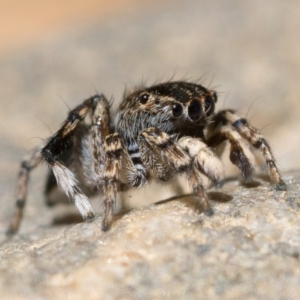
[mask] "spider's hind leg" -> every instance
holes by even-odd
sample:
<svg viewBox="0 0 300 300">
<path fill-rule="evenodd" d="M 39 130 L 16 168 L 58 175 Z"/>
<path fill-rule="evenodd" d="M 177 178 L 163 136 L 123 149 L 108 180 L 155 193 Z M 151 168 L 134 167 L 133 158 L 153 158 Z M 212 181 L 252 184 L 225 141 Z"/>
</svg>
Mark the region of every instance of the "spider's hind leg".
<svg viewBox="0 0 300 300">
<path fill-rule="evenodd" d="M 97 183 L 92 152 L 90 132 L 90 126 L 81 121 L 77 126 L 70 147 L 60 156 L 60 160 L 66 167 L 74 172 L 80 186 L 81 186 L 88 197 L 95 195 L 98 192 L 97 187 Z M 60 189 L 59 189 L 53 172 L 49 170 L 45 187 L 46 205 L 51 207 L 59 203 L 70 203 L 70 202 L 66 194 Z"/>
<path fill-rule="evenodd" d="M 58 184 L 69 197 L 74 200 L 76 206 L 85 220 L 86 219 L 94 219 L 94 213 L 91 205 L 87 197 L 82 192 L 80 189 L 73 173 L 65 166 L 59 160 L 62 154 L 69 149 L 75 132 L 77 127 L 84 119 L 89 111 L 93 111 L 97 107 L 106 105 L 108 100 L 102 95 L 96 95 L 86 100 L 69 112 L 67 119 L 64 122 L 59 130 L 50 138 L 44 147 L 40 147 L 35 149 L 29 158 L 25 159 L 22 163 L 18 181 L 16 209 L 13 219 L 8 230 L 8 234 L 13 234 L 17 232 L 22 218 L 23 209 L 25 205 L 28 181 L 30 171 L 38 165 L 43 159 L 47 164 L 54 175 Z"/>
<path fill-rule="evenodd" d="M 90 111 L 94 111 L 97 106 L 101 103 L 106 103 L 107 101 L 103 95 L 97 95 L 89 98 L 69 112 L 69 115 L 61 127 L 49 140 L 45 146 L 41 151 L 41 155 L 53 173 L 58 184 L 69 198 L 73 200 L 75 205 L 84 219 L 94 219 L 94 211 L 86 195 L 82 192 L 74 175 L 68 168 L 59 161 L 59 157 L 67 150 L 72 142 L 75 132 L 79 125 Z"/>
</svg>

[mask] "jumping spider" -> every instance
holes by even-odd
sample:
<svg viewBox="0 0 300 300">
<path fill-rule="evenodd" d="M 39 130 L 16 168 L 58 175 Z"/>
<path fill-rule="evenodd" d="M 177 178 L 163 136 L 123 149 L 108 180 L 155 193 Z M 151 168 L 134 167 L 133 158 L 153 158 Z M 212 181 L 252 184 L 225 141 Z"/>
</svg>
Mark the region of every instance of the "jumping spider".
<svg viewBox="0 0 300 300">
<path fill-rule="evenodd" d="M 271 180 L 277 190 L 286 190 L 286 185 L 277 168 L 270 146 L 263 136 L 244 119 L 229 109 L 214 113 L 217 96 L 216 92 L 205 88 L 201 85 L 184 81 L 174 81 L 138 89 L 124 98 L 113 123 L 110 119 L 110 104 L 103 94 L 93 96 L 69 112 L 68 116 L 58 131 L 46 141 L 46 145 L 36 148 L 22 163 L 18 179 L 16 209 L 8 233 L 15 233 L 19 228 L 26 199 L 27 187 L 30 171 L 44 160 L 54 175 L 59 186 L 73 201 L 84 219 L 93 219 L 95 215 L 89 200 L 82 190 L 102 190 L 104 199 L 104 214 L 102 225 L 104 231 L 110 229 L 117 193 L 122 185 L 128 188 L 144 186 L 152 177 L 166 182 L 178 173 L 185 176 L 205 210 L 209 210 L 209 202 L 200 175 L 204 174 L 214 184 L 221 187 L 224 176 L 223 165 L 213 150 L 227 140 L 230 144 L 230 161 L 239 168 L 244 179 L 249 180 L 253 174 L 254 159 L 247 143 L 260 151 L 266 163 Z M 81 187 L 70 170 L 66 158 L 62 159 L 63 156 L 72 159 Z M 84 120 L 89 113 L 91 121 L 88 125 Z"/>
</svg>

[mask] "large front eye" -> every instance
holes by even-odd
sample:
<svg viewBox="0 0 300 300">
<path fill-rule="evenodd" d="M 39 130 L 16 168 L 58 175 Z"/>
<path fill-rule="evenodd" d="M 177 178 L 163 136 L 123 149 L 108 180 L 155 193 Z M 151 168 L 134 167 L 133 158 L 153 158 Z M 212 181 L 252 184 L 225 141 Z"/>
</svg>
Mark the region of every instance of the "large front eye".
<svg viewBox="0 0 300 300">
<path fill-rule="evenodd" d="M 212 97 L 210 96 L 206 96 L 205 101 L 205 110 L 206 116 L 207 116 L 211 115 L 214 111 L 214 105 L 215 107 L 214 103 L 215 103 Z"/>
<path fill-rule="evenodd" d="M 202 113 L 202 109 L 200 101 L 199 101 L 195 99 L 191 101 L 188 107 L 188 114 L 190 118 L 194 121 L 198 120 L 200 117 Z"/>
<path fill-rule="evenodd" d="M 181 105 L 177 103 L 178 104 L 174 104 L 172 107 L 172 112 L 174 117 L 180 117 L 178 116 L 182 115 L 183 109 Z"/>
</svg>

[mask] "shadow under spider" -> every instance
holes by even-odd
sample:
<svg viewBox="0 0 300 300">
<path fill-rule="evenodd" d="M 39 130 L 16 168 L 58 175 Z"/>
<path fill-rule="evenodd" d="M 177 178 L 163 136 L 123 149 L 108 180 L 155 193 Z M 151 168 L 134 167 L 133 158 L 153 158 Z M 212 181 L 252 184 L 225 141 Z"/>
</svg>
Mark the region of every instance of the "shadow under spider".
<svg viewBox="0 0 300 300">
<path fill-rule="evenodd" d="M 233 181 L 238 181 L 240 185 L 246 188 L 255 188 L 262 185 L 262 184 L 260 181 L 252 179 L 248 181 L 247 181 L 240 179 L 240 180 L 235 176 L 230 176 L 232 177 L 228 177 L 224 180 L 224 184 L 226 183 L 235 182 Z M 267 182 L 271 182 L 269 181 L 267 175 L 262 174 L 258 174 L 256 177 Z"/>
<path fill-rule="evenodd" d="M 201 213 L 205 211 L 198 199 L 194 194 L 184 194 L 186 195 L 174 196 L 154 203 L 154 205 L 160 205 L 176 200 L 178 200 L 183 203 L 190 207 L 195 208 Z M 58 216 L 54 218 L 52 224 L 56 226 L 61 225 L 73 224 L 82 222 L 82 218 L 80 214 L 74 213 L 66 213 L 66 214 Z M 220 191 L 212 191 L 207 193 L 208 198 L 212 201 L 221 203 L 225 203 L 232 200 L 233 196 Z M 117 212 L 113 215 L 113 222 L 114 222 L 120 219 L 125 215 L 133 209 L 124 209 Z"/>
<path fill-rule="evenodd" d="M 204 213 L 204 214 L 209 216 L 213 215 L 213 210 L 214 209 L 210 208 L 206 210 L 201 202 L 199 202 L 199 198 L 193 194 L 185 194 L 187 195 L 175 196 L 174 196 L 164 200 L 156 202 L 155 205 L 161 205 L 170 202 L 174 200 L 178 200 L 186 205 L 191 208 L 195 209 L 200 213 Z M 216 202 L 223 203 L 227 202 L 233 199 L 233 196 L 227 194 L 223 192 L 216 191 L 212 191 L 207 193 L 209 200 Z"/>
</svg>

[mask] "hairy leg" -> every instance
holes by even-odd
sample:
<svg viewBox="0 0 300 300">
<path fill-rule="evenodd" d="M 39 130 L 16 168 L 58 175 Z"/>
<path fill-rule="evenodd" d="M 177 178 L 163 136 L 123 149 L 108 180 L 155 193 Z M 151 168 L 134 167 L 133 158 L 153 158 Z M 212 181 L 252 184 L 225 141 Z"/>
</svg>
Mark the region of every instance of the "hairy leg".
<svg viewBox="0 0 300 300">
<path fill-rule="evenodd" d="M 18 176 L 17 189 L 17 198 L 15 206 L 16 206 L 14 214 L 11 222 L 7 232 L 8 235 L 14 234 L 18 231 L 23 214 L 23 212 L 26 202 L 28 184 L 30 171 L 38 165 L 42 161 L 41 152 L 41 147 L 36 147 L 30 154 L 26 155 L 21 164 L 21 168 Z"/>
<path fill-rule="evenodd" d="M 248 124 L 246 119 L 240 117 L 233 110 L 224 110 L 216 114 L 213 118 L 210 127 L 208 128 L 207 141 L 209 146 L 214 147 L 228 139 L 231 145 L 230 158 L 233 163 L 239 167 L 245 179 L 251 178 L 253 172 L 254 158 L 250 151 L 244 143 L 245 140 L 247 142 L 252 146 L 260 151 L 264 158 L 268 168 L 271 180 L 274 183 L 277 190 L 286 190 L 287 188 L 285 182 L 284 182 L 276 165 L 274 156 L 272 153 L 271 148 L 265 138 L 259 132 L 259 131 Z"/>
<path fill-rule="evenodd" d="M 94 194 L 97 190 L 97 176 L 95 170 L 95 166 L 93 153 L 92 142 L 92 138 L 90 132 L 90 128 L 84 124 L 81 123 L 78 127 L 75 133 L 74 137 L 72 153 L 72 163 L 71 167 L 74 166 L 76 177 L 84 188 L 84 190 L 90 194 Z"/>
<path fill-rule="evenodd" d="M 108 135 L 105 139 L 104 144 L 105 161 L 103 167 L 103 172 L 99 179 L 99 184 L 102 188 L 104 193 L 104 215 L 102 223 L 102 230 L 105 231 L 109 230 L 112 222 L 112 218 L 115 206 L 116 200 L 116 196 L 118 189 L 119 177 L 121 166 L 122 157 L 123 149 L 120 137 L 118 133 Z"/>
<path fill-rule="evenodd" d="M 211 149 L 209 149 L 207 145 L 199 139 L 194 138 L 186 136 L 181 138 L 177 143 L 193 160 L 193 166 L 202 173 L 210 179 L 213 184 L 219 187 L 222 186 L 224 178 L 224 169 L 223 165 L 220 160 Z"/>
<path fill-rule="evenodd" d="M 59 161 L 59 157 L 67 148 L 72 141 L 73 137 L 80 122 L 84 120 L 89 111 L 93 111 L 100 105 L 107 102 L 106 98 L 102 95 L 96 95 L 86 100 L 74 109 L 70 111 L 68 117 L 61 127 L 48 142 L 41 151 L 41 154 L 43 158 L 47 163 L 54 175 L 58 184 L 69 197 L 73 200 L 75 205 L 78 209 L 84 219 L 94 219 L 94 212 L 88 199 L 83 193 L 79 187 L 74 175 L 74 174 Z"/>
<path fill-rule="evenodd" d="M 155 128 L 148 128 L 141 133 L 138 139 L 142 161 L 151 168 L 157 168 L 156 164 L 152 162 L 152 158 L 160 155 L 162 160 L 170 167 L 173 169 L 174 173 L 178 173 L 184 175 L 193 189 L 193 191 L 199 200 L 199 203 L 207 213 L 211 214 L 209 202 L 202 181 L 199 170 L 193 164 L 194 159 L 182 148 L 174 142 L 172 138 L 167 134 Z M 163 174 L 163 167 L 159 172 Z"/>
<path fill-rule="evenodd" d="M 30 171 L 38 165 L 42 161 L 46 162 L 55 177 L 58 184 L 68 196 L 74 200 L 75 204 L 83 217 L 90 219 L 94 218 L 94 212 L 86 196 L 82 193 L 74 176 L 74 174 L 59 161 L 61 155 L 70 148 L 74 134 L 78 125 L 84 119 L 88 112 L 93 110 L 100 101 L 104 101 L 105 97 L 102 95 L 97 95 L 86 100 L 81 104 L 69 112 L 67 119 L 64 122 L 59 130 L 50 138 L 44 147 L 36 148 L 31 155 L 22 162 L 19 176 L 17 192 L 17 200 L 16 204 L 17 208 L 10 226 L 8 232 L 12 234 L 18 230 L 22 217 L 23 209 L 26 202 L 27 185 L 28 185 Z"/>
</svg>

